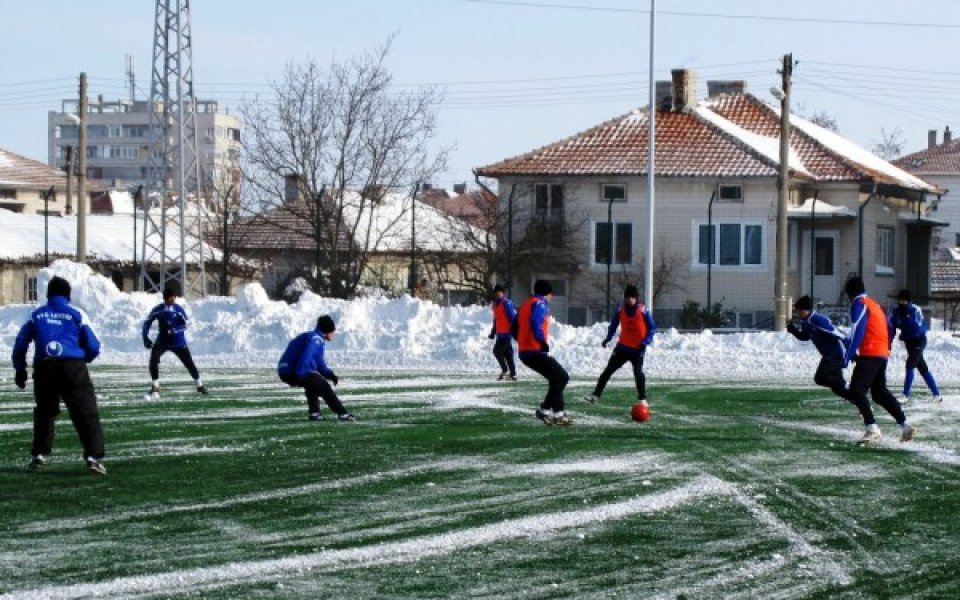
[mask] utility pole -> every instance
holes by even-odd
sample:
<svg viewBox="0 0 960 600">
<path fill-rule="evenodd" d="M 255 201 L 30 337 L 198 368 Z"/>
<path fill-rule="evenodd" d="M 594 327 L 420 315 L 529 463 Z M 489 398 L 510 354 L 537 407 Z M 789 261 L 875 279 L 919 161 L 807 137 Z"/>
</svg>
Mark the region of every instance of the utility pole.
<svg viewBox="0 0 960 600">
<path fill-rule="evenodd" d="M 653 310 L 654 247 L 655 213 L 655 145 L 656 116 L 655 93 L 655 77 L 654 72 L 655 64 L 656 18 L 656 0 L 651 0 L 650 9 L 649 77 L 648 86 L 649 101 L 648 116 L 648 167 L 647 188 L 648 204 L 646 228 L 647 232 L 647 238 L 644 277 L 644 297 L 646 306 L 649 310 Z M 608 303 L 607 311 L 611 310 Z"/>
<path fill-rule="evenodd" d="M 416 287 L 418 283 L 417 279 L 416 264 L 416 200 L 420 187 L 420 182 L 418 181 L 414 184 L 411 196 L 411 235 L 410 256 L 409 279 L 409 284 L 411 297 L 416 297 Z"/>
<path fill-rule="evenodd" d="M 79 131 L 78 135 L 79 155 L 78 159 L 79 169 L 77 176 L 77 241 L 76 262 L 85 264 L 87 251 L 86 232 L 86 224 L 87 204 L 85 184 L 86 180 L 86 152 L 88 108 L 87 103 L 87 80 L 86 73 L 81 73 L 79 87 Z"/>
<path fill-rule="evenodd" d="M 72 183 L 74 175 L 74 148 L 71 144 L 65 147 L 66 153 L 66 189 L 65 212 L 66 215 L 70 215 L 73 211 L 72 200 Z"/>
<path fill-rule="evenodd" d="M 774 331 L 781 331 L 785 329 L 789 307 L 789 301 L 787 297 L 787 256 L 788 250 L 787 237 L 788 233 L 787 216 L 789 193 L 789 180 L 790 94 L 793 65 L 792 53 L 784 54 L 780 73 L 782 77 L 781 92 L 780 145 L 776 239 Z"/>
</svg>

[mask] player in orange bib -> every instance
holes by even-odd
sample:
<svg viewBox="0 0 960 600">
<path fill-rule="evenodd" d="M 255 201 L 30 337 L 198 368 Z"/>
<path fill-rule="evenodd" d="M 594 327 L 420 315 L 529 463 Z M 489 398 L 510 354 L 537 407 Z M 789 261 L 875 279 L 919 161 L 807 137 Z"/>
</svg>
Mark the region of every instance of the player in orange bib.
<svg viewBox="0 0 960 600">
<path fill-rule="evenodd" d="M 851 301 L 851 328 L 849 336 L 844 342 L 847 347 L 843 363 L 844 368 L 853 360 L 855 365 L 850 381 L 848 399 L 860 410 L 866 430 L 859 443 L 868 445 L 883 438 L 866 395 L 869 389 L 872 400 L 881 406 L 895 419 L 901 430 L 901 441 L 908 441 L 914 438 L 915 428 L 908 423 L 902 407 L 886 386 L 886 370 L 889 354 L 889 336 L 887 319 L 881 306 L 866 294 L 862 277 L 854 276 L 847 281 L 844 289 Z"/>
<path fill-rule="evenodd" d="M 553 297 L 552 285 L 547 280 L 536 280 L 534 287 L 534 294 L 525 300 L 518 312 L 516 325 L 518 345 L 518 355 L 522 363 L 548 380 L 548 392 L 534 415 L 548 425 L 568 426 L 572 424 L 571 418 L 565 413 L 563 391 L 569 381 L 569 374 L 556 360 L 549 355 L 549 302 Z"/>
<path fill-rule="evenodd" d="M 650 312 L 645 305 L 639 302 L 639 292 L 635 286 L 629 284 L 624 290 L 624 302 L 615 310 L 609 326 L 607 335 L 602 344 L 605 349 L 619 328 L 620 332 L 619 338 L 606 367 L 598 379 L 593 393 L 584 399 L 591 403 L 596 403 L 600 398 L 609 380 L 613 374 L 628 362 L 632 365 L 639 403 L 646 404 L 645 378 L 643 367 L 646 347 L 653 342 L 656 325 Z"/>
<path fill-rule="evenodd" d="M 503 285 L 497 284 L 494 288 L 495 297 L 492 303 L 493 323 L 489 336 L 491 340 L 495 339 L 493 353 L 501 369 L 498 381 L 516 381 L 516 371 L 511 333 L 517 312 L 511 299 L 506 296 L 506 291 Z"/>
</svg>

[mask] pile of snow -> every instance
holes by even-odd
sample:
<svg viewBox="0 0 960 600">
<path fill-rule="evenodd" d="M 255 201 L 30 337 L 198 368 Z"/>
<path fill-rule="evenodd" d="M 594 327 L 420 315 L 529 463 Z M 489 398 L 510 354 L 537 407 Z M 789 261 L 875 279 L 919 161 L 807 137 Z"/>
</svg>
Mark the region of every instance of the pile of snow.
<svg viewBox="0 0 960 600">
<path fill-rule="evenodd" d="M 313 329 L 318 315 L 330 314 L 337 324 L 337 333 L 327 352 L 328 363 L 336 370 L 393 370 L 437 372 L 499 372 L 488 336 L 492 319 L 489 306 L 446 307 L 408 297 L 398 299 L 368 298 L 346 301 L 321 297 L 306 291 L 296 304 L 270 300 L 260 284 L 244 286 L 235 298 L 219 297 L 183 302 L 191 319 L 187 338 L 200 366 L 273 367 L 288 341 L 298 334 Z M 649 378 L 729 381 L 744 384 L 759 380 L 809 382 L 820 358 L 811 344 L 799 342 L 786 333 L 763 332 L 727 334 L 700 333 L 686 334 L 670 330 L 658 332 L 654 345 L 647 353 L 645 370 Z M 72 282 L 72 302 L 87 312 L 104 348 L 99 363 L 146 366 L 148 354 L 142 345 L 140 331 L 143 320 L 152 307 L 162 301 L 159 294 L 119 292 L 110 280 L 91 271 L 87 266 L 60 259 L 38 276 L 38 291 L 43 298 L 48 280 L 56 274 Z M 611 353 L 599 345 L 607 333 L 604 323 L 584 328 L 555 323 L 551 325 L 551 354 L 575 376 L 594 378 L 602 371 Z M 944 384 L 960 379 L 960 342 L 948 333 L 931 333 L 926 358 L 932 370 Z M 35 305 L 0 306 L 0 353 L 9 358 L 17 331 Z M 895 344 L 888 376 L 892 387 L 902 381 L 903 349 L 900 343 Z M 631 378 L 629 365 L 618 373 L 617 378 Z"/>
</svg>

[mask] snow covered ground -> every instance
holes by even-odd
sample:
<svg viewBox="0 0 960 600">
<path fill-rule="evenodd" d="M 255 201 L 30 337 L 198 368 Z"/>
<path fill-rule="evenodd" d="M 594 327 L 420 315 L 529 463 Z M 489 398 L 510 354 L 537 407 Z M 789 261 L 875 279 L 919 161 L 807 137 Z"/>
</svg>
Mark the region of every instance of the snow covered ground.
<svg viewBox="0 0 960 600">
<path fill-rule="evenodd" d="M 488 306 L 445 307 L 407 297 L 393 300 L 380 299 L 336 300 L 307 293 L 295 305 L 271 300 L 257 283 L 244 287 L 236 297 L 220 297 L 184 302 L 191 319 L 188 339 L 199 366 L 273 367 L 287 342 L 297 334 L 313 328 L 319 314 L 331 314 L 339 330 L 327 353 L 328 363 L 338 371 L 354 370 L 486 373 L 497 373 L 497 365 L 491 354 L 492 342 L 486 338 L 492 322 Z M 788 334 L 768 332 L 725 334 L 682 334 L 674 330 L 660 330 L 647 356 L 645 371 L 650 379 L 691 379 L 703 381 L 809 383 L 819 357 L 811 344 L 798 342 Z M 93 273 L 87 266 L 61 260 L 41 272 L 38 283 L 41 297 L 45 296 L 46 283 L 54 274 L 67 278 L 73 286 L 72 302 L 86 311 L 103 344 L 102 364 L 146 365 L 148 353 L 141 344 L 140 327 L 150 308 L 161 301 L 159 294 L 120 293 L 109 279 Z M 574 376 L 595 377 L 604 367 L 611 351 L 600 347 L 607 326 L 577 327 L 556 323 L 551 326 L 551 352 Z M 960 384 L 960 340 L 945 332 L 931 332 L 925 358 L 941 384 Z M 4 357 L 0 377 L 10 377 L 9 357 L 16 334 L 34 305 L 0 306 L 0 352 Z M 900 386 L 905 355 L 901 344 L 895 343 L 888 375 L 892 390 Z M 629 377 L 629 368 L 621 370 L 617 377 Z M 926 393 L 919 377 L 917 392 Z M 526 370 L 518 365 L 522 377 Z"/>
</svg>

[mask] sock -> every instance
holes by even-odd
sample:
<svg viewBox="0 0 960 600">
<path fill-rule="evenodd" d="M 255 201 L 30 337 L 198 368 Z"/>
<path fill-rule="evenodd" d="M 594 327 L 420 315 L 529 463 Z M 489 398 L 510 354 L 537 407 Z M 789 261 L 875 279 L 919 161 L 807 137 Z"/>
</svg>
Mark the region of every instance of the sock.
<svg viewBox="0 0 960 600">
<path fill-rule="evenodd" d="M 905 420 L 904 422 L 900 424 L 900 428 L 902 432 L 903 431 L 907 430 L 910 426 L 910 424 Z"/>
<path fill-rule="evenodd" d="M 203 385 L 202 382 L 203 381 L 199 378 L 198 377 L 195 381 L 196 386 L 199 387 Z"/>
<path fill-rule="evenodd" d="M 871 424 L 866 425 L 866 431 L 869 432 L 879 432 L 879 428 L 877 424 L 873 423 Z"/>
</svg>

